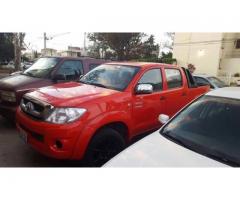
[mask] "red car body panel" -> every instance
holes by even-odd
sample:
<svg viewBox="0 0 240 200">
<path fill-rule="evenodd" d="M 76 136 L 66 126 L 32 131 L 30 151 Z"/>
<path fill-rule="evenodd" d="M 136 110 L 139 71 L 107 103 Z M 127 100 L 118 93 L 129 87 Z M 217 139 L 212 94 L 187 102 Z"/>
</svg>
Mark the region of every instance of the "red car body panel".
<svg viewBox="0 0 240 200">
<path fill-rule="evenodd" d="M 209 86 L 205 86 L 194 88 L 189 88 L 185 75 L 182 69 L 175 66 L 156 63 L 126 63 L 129 66 L 141 66 L 140 70 L 133 79 L 124 91 L 118 91 L 74 82 L 58 84 L 40 89 L 26 95 L 39 101 L 47 102 L 55 107 L 75 107 L 84 108 L 88 111 L 78 120 L 68 124 L 61 125 L 40 121 L 33 119 L 19 109 L 17 111 L 17 127 L 28 133 L 28 143 L 38 151 L 48 156 L 60 159 L 82 159 L 90 141 L 97 131 L 106 125 L 120 123 L 126 127 L 127 131 L 126 140 L 129 141 L 135 136 L 160 127 L 161 125 L 158 121 L 158 115 L 164 113 L 171 116 L 192 100 L 201 95 L 209 90 Z M 155 68 L 160 68 L 162 73 L 163 90 L 155 93 L 142 95 L 135 95 L 134 90 L 138 81 L 146 71 Z M 180 70 L 183 82 L 182 87 L 174 89 L 168 89 L 164 68 L 176 68 Z M 36 134 L 44 137 L 44 141 L 37 141 L 33 134 Z M 63 143 L 63 148 L 59 149 L 56 146 L 57 139 Z M 123 65 L 124 63 L 114 63 Z"/>
</svg>

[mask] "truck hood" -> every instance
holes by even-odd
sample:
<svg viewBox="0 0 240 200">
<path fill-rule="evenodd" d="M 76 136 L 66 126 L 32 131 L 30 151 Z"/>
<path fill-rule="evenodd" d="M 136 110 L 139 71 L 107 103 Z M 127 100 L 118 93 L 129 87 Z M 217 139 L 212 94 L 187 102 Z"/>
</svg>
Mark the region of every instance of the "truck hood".
<svg viewBox="0 0 240 200">
<path fill-rule="evenodd" d="M 0 89 L 5 90 L 12 90 L 25 89 L 26 87 L 29 88 L 29 85 L 34 85 L 38 83 L 44 81 L 41 79 L 32 77 L 20 74 L 14 74 L 16 75 L 9 76 L 2 79 L 0 79 Z"/>
<path fill-rule="evenodd" d="M 43 101 L 49 103 L 54 106 L 71 106 L 75 107 L 82 104 L 82 103 L 99 98 L 111 95 L 120 92 L 113 90 L 99 87 L 75 82 L 68 82 L 70 83 L 65 83 L 57 84 L 52 86 L 46 87 L 41 88 L 29 94 L 32 97 Z"/>
<path fill-rule="evenodd" d="M 103 166 L 107 167 L 226 167 L 226 165 L 194 152 L 179 145 L 169 140 L 164 137 L 157 131 L 138 142 L 122 152 L 116 156 Z"/>
</svg>

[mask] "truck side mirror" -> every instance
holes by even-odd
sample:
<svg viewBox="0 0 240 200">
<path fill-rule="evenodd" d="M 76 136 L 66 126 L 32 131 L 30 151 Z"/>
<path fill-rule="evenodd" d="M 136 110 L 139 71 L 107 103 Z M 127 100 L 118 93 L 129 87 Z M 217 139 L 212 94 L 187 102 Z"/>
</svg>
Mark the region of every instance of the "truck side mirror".
<svg viewBox="0 0 240 200">
<path fill-rule="evenodd" d="M 170 117 L 169 116 L 164 114 L 160 114 L 158 119 L 160 123 L 165 124 L 167 123 Z"/>
<path fill-rule="evenodd" d="M 150 84 L 138 84 L 135 89 L 135 94 L 149 94 L 153 93 L 153 86 Z"/>
</svg>

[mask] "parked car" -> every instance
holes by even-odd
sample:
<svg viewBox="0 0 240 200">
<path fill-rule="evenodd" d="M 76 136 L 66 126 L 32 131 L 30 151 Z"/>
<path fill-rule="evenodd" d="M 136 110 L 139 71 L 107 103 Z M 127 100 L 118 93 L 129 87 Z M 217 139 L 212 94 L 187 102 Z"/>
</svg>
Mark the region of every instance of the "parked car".
<svg viewBox="0 0 240 200">
<path fill-rule="evenodd" d="M 174 66 L 156 63 L 116 63 L 104 64 L 95 68 L 80 79 L 79 83 L 75 82 L 54 85 L 49 87 L 42 88 L 36 91 L 24 95 L 20 107 L 17 112 L 17 126 L 20 131 L 20 134 L 25 141 L 38 151 L 48 156 L 60 159 L 83 159 L 95 166 L 100 166 L 123 149 L 135 137 L 152 130 L 157 129 L 161 126 L 157 119 L 158 115 L 163 112 L 171 116 L 175 113 L 191 100 L 208 91 L 210 86 L 196 87 L 189 71 Z"/>
<path fill-rule="evenodd" d="M 0 115 L 1 115 L 10 119 L 14 119 L 15 117 L 16 108 L 17 108 L 23 95 L 24 94 L 30 91 L 33 91 L 40 87 L 53 85 L 58 82 L 67 82 L 75 80 L 78 80 L 80 76 L 88 72 L 91 65 L 94 64 L 101 64 L 107 61 L 104 60 L 94 59 L 86 57 L 75 58 L 71 57 L 46 57 L 39 59 L 28 69 L 23 72 L 16 73 L 11 76 L 1 79 L 0 80 Z"/>
<path fill-rule="evenodd" d="M 211 167 L 240 166 L 240 145 L 239 124 L 240 102 L 240 88 L 228 87 L 230 88 L 222 88 L 217 90 L 213 90 L 194 101 L 179 112 L 172 119 L 168 121 L 169 117 L 165 115 L 159 115 L 159 121 L 167 123 L 161 129 L 141 140 L 124 151 L 108 162 L 105 166 L 108 167 Z"/>
<path fill-rule="evenodd" d="M 204 85 L 209 84 L 211 89 L 216 89 L 224 87 L 227 87 L 228 85 L 218 78 L 214 76 L 204 74 L 194 75 L 194 77 L 198 85 Z"/>
</svg>

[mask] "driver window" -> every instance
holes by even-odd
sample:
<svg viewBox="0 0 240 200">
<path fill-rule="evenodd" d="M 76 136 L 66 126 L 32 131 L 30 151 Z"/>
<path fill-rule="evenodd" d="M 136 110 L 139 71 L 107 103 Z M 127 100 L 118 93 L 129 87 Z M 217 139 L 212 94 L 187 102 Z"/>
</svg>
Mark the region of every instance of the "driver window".
<svg viewBox="0 0 240 200">
<path fill-rule="evenodd" d="M 162 89 L 162 78 L 160 69 L 154 69 L 147 71 L 141 78 L 138 83 L 139 84 L 151 84 L 153 86 L 153 90 L 154 92 L 159 91 L 163 90 Z"/>
<path fill-rule="evenodd" d="M 82 76 L 83 74 L 83 68 L 82 63 L 81 61 L 73 60 L 66 60 L 68 61 L 64 61 L 64 62 L 60 67 L 57 73 L 59 75 L 64 75 L 66 81 L 67 80 L 78 80 L 81 74 Z"/>
</svg>

